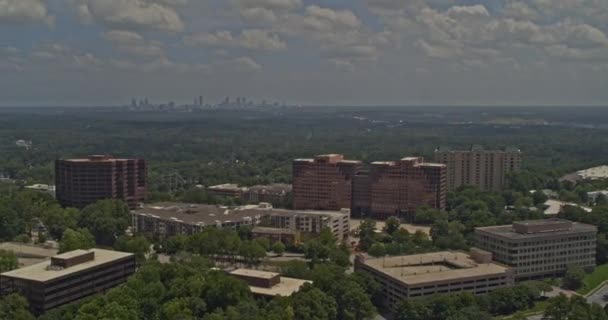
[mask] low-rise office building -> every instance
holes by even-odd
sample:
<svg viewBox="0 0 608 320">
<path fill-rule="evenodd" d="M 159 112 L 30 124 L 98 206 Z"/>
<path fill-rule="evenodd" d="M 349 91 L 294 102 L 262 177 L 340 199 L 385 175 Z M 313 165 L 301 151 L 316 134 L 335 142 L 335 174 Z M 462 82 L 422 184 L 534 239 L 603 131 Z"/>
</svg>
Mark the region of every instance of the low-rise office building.
<svg viewBox="0 0 608 320">
<path fill-rule="evenodd" d="M 227 273 L 230 275 L 244 281 L 248 284 L 251 291 L 254 295 L 271 298 L 277 296 L 281 296 L 285 297 L 290 296 L 300 290 L 303 285 L 307 283 L 312 283 L 311 281 L 285 277 L 282 277 L 277 273 L 247 269 L 236 269 Z"/>
<path fill-rule="evenodd" d="M 180 234 L 191 234 L 202 231 L 205 227 L 236 228 L 240 226 L 257 226 L 269 228 L 285 229 L 301 233 L 319 234 L 324 227 L 328 227 L 337 239 L 344 239 L 348 236 L 350 229 L 349 221 L 350 215 L 348 208 L 342 211 L 321 211 L 276 209 L 267 203 L 234 207 L 230 208 L 221 206 L 196 204 L 172 203 L 158 203 L 145 206 L 137 210 L 132 211 L 132 227 L 134 232 L 151 234 L 161 237 L 168 237 Z"/>
<path fill-rule="evenodd" d="M 208 193 L 215 196 L 239 199 L 244 203 L 255 204 L 262 202 L 270 203 L 276 206 L 284 207 L 288 203 L 288 199 L 292 192 L 292 185 L 277 183 L 276 184 L 264 185 L 256 185 L 249 187 L 242 187 L 236 184 L 224 184 L 213 186 L 207 188 Z"/>
<path fill-rule="evenodd" d="M 368 272 L 381 287 L 383 300 L 383 304 L 388 308 L 394 310 L 398 303 L 405 299 L 429 296 L 440 293 L 469 292 L 476 294 L 484 294 L 496 289 L 508 286 L 514 283 L 513 271 L 506 266 L 492 262 L 491 253 L 477 249 L 473 249 L 470 254 L 448 251 L 413 255 L 372 258 L 362 255 L 357 256 L 355 260 L 355 270 Z"/>
<path fill-rule="evenodd" d="M 589 270 L 596 266 L 596 257 L 597 227 L 581 223 L 572 222 L 567 220 L 553 218 L 551 219 L 516 222 L 511 225 L 496 226 L 479 228 L 475 229 L 476 246 L 482 249 L 493 253 L 493 259 L 514 268 L 517 280 L 524 280 L 563 275 L 566 271 L 569 265 L 578 265 Z"/>
<path fill-rule="evenodd" d="M 241 198 L 243 195 L 244 190 L 236 184 L 222 184 L 208 187 L 207 190 L 208 193 L 214 196 L 222 197 Z"/>
<path fill-rule="evenodd" d="M 126 281 L 128 277 L 135 272 L 135 258 L 133 254 L 129 253 L 98 249 L 78 250 L 51 257 L 50 261 L 47 261 L 1 274 L 0 281 L 3 295 L 15 292 L 19 293 L 27 299 L 34 314 L 41 314 L 49 310 L 97 293 L 101 293 Z"/>
</svg>

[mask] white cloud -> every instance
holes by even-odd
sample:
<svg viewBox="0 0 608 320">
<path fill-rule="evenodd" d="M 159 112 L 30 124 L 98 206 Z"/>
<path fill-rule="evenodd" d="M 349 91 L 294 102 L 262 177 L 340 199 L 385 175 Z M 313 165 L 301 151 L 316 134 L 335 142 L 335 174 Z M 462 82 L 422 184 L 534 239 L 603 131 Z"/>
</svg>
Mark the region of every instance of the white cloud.
<svg viewBox="0 0 608 320">
<path fill-rule="evenodd" d="M 0 25 L 7 24 L 16 25 L 32 23 L 45 23 L 49 24 L 53 22 L 53 17 L 48 15 L 47 9 L 43 0 L 0 0 Z"/>
<path fill-rule="evenodd" d="M 184 30 L 184 25 L 178 13 L 171 7 L 166 5 L 166 1 L 162 3 L 145 1 L 146 0 L 73 0 L 82 19 L 86 21 L 95 22 L 111 29 L 136 30 L 152 30 L 168 32 L 178 32 Z"/>
<path fill-rule="evenodd" d="M 186 43 L 194 46 L 198 45 L 203 46 L 230 47 L 267 51 L 277 51 L 287 49 L 287 44 L 280 39 L 278 35 L 272 33 L 267 30 L 255 29 L 250 29 L 246 30 L 243 30 L 240 35 L 234 37 L 230 31 L 220 31 L 213 33 L 203 33 L 191 36 L 185 38 Z"/>
<path fill-rule="evenodd" d="M 244 8 L 263 8 L 271 10 L 292 10 L 297 8 L 302 5 L 302 0 L 233 0 L 237 6 Z"/>
<path fill-rule="evenodd" d="M 159 44 L 146 40 L 139 34 L 131 31 L 113 30 L 103 34 L 103 37 L 121 51 L 129 54 L 141 57 L 164 57 L 165 53 Z"/>
</svg>

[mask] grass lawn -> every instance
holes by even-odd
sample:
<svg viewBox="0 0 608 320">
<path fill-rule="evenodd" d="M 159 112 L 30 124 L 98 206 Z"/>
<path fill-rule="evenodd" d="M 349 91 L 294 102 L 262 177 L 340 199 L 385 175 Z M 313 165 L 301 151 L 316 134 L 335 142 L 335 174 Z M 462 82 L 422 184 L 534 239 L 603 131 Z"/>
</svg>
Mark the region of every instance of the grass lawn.
<svg viewBox="0 0 608 320">
<path fill-rule="evenodd" d="M 584 285 L 581 289 L 577 290 L 577 293 L 584 295 L 588 293 L 594 289 L 598 286 L 604 281 L 608 280 L 608 264 L 597 266 L 594 271 L 586 276 L 583 281 Z"/>
</svg>

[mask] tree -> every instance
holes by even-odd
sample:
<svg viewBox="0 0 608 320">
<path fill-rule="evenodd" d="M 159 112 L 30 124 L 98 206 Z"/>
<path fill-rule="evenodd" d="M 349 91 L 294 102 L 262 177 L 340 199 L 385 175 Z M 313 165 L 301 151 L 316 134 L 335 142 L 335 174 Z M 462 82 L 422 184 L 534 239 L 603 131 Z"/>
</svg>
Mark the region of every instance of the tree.
<svg viewBox="0 0 608 320">
<path fill-rule="evenodd" d="M 336 319 L 337 315 L 337 308 L 335 300 L 333 298 L 317 288 L 313 288 L 306 284 L 305 287 L 298 293 L 294 297 L 294 301 L 293 305 L 295 318 L 297 320 L 321 320 Z"/>
<path fill-rule="evenodd" d="M 203 290 L 203 294 L 208 310 L 212 311 L 219 308 L 224 308 L 231 305 L 235 305 L 241 302 L 250 300 L 251 296 L 249 288 L 244 282 L 232 277 L 227 276 L 220 272 L 212 272 L 206 280 Z"/>
<path fill-rule="evenodd" d="M 460 222 L 456 221 L 448 222 L 444 220 L 437 222 L 432 226 L 431 231 L 433 242 L 437 247 L 441 249 L 445 249 L 464 250 L 468 248 L 466 240 L 463 235 L 465 228 Z"/>
<path fill-rule="evenodd" d="M 128 252 L 135 254 L 136 260 L 140 263 L 145 262 L 146 256 L 150 251 L 151 244 L 145 237 L 141 236 L 129 237 L 123 235 L 117 239 L 114 245 L 114 249 L 119 251 Z"/>
<path fill-rule="evenodd" d="M 4 297 L 0 298 L 0 319 L 23 320 L 35 320 L 34 316 L 29 312 L 28 307 L 28 303 L 26 299 L 21 296 L 17 294 L 11 294 Z"/>
<path fill-rule="evenodd" d="M 67 229 L 64 233 L 62 238 L 59 243 L 59 252 L 62 253 L 71 251 L 79 249 L 89 249 L 95 247 L 95 240 L 92 234 L 86 229 L 76 229 L 78 230 Z"/>
<path fill-rule="evenodd" d="M 285 246 L 282 242 L 278 241 L 272 245 L 272 248 L 271 248 L 274 253 L 280 256 L 282 256 L 285 250 Z"/>
<path fill-rule="evenodd" d="M 364 220 L 360 225 L 358 230 L 359 240 L 359 248 L 364 251 L 368 250 L 375 241 L 376 237 L 376 222 L 372 220 Z"/>
<path fill-rule="evenodd" d="M 595 203 L 596 206 L 603 206 L 608 205 L 608 198 L 605 194 L 601 193 L 597 196 Z"/>
<path fill-rule="evenodd" d="M 538 206 L 544 204 L 548 199 L 548 198 L 542 190 L 536 190 L 533 194 L 533 202 L 535 206 Z"/>
<path fill-rule="evenodd" d="M 97 244 L 111 246 L 119 236 L 123 235 L 130 223 L 130 211 L 126 204 L 119 200 L 102 200 L 83 208 L 79 223 L 80 228 L 88 228 L 94 236 Z"/>
<path fill-rule="evenodd" d="M 374 257 L 381 257 L 385 255 L 386 255 L 386 249 L 384 244 L 380 243 L 374 243 L 370 248 L 368 251 L 369 254 Z"/>
<path fill-rule="evenodd" d="M 585 272 L 581 266 L 577 265 L 569 265 L 566 273 L 563 279 L 563 287 L 570 290 L 577 290 L 583 286 L 583 281 L 585 277 Z"/>
<path fill-rule="evenodd" d="M 10 271 L 18 268 L 19 267 L 19 263 L 17 258 L 14 252 L 5 250 L 0 250 L 0 273 Z"/>
<path fill-rule="evenodd" d="M 21 233 L 25 232 L 26 227 L 26 223 L 22 215 L 17 212 L 13 207 L 9 200 L 9 199 L 0 197 L 0 240 L 12 240 Z"/>
<path fill-rule="evenodd" d="M 41 219 L 51 237 L 56 240 L 62 239 L 61 238 L 66 229 L 76 229 L 78 226 L 78 222 L 80 218 L 80 210 L 73 208 L 61 208 L 58 204 L 54 204 L 47 207 L 42 216 Z"/>
<path fill-rule="evenodd" d="M 315 238 L 304 243 L 304 247 L 305 257 L 311 260 L 312 264 L 315 264 L 321 261 L 326 261 L 329 257 L 332 249 L 318 241 Z"/>
<path fill-rule="evenodd" d="M 376 314 L 376 310 L 371 301 L 370 297 L 360 285 L 351 278 L 346 278 L 335 285 L 332 294 L 337 304 L 337 312 L 338 314 L 337 319 L 344 320 L 359 320 L 370 319 Z"/>
<path fill-rule="evenodd" d="M 385 225 L 383 229 L 384 232 L 390 235 L 392 235 L 397 231 L 399 230 L 400 226 L 400 220 L 396 217 L 391 217 L 386 220 Z"/>
<path fill-rule="evenodd" d="M 246 241 L 241 244 L 239 251 L 239 255 L 245 259 L 246 263 L 250 264 L 250 265 L 259 263 L 266 255 L 266 249 L 256 241 Z"/>
</svg>

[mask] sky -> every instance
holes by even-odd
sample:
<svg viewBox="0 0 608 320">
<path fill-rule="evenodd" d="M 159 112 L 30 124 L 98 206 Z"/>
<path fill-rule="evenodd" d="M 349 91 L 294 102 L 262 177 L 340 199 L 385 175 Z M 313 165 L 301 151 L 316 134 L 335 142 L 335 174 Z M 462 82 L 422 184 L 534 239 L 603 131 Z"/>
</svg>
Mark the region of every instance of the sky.
<svg viewBox="0 0 608 320">
<path fill-rule="evenodd" d="M 608 0 L 0 0 L 0 106 L 95 105 L 129 104 L 132 98 L 148 97 L 150 101 L 188 103 L 201 94 L 207 103 L 215 103 L 227 96 L 274 100 L 292 104 L 321 105 L 608 105 Z"/>
</svg>

